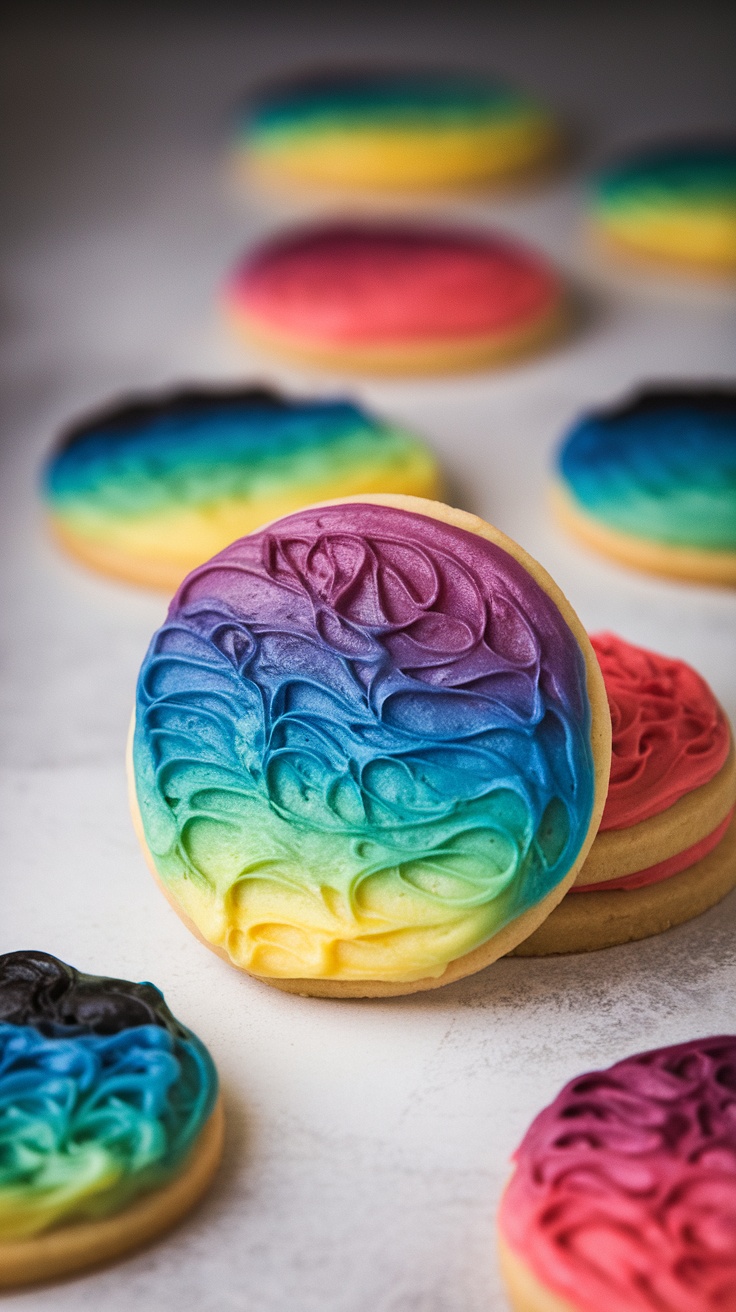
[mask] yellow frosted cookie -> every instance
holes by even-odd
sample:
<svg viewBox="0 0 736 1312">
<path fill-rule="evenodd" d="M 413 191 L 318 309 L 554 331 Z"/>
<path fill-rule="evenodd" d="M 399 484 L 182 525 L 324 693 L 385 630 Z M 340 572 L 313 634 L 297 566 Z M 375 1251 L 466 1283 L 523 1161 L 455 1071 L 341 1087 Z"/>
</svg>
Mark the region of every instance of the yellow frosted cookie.
<svg viewBox="0 0 736 1312">
<path fill-rule="evenodd" d="M 245 106 L 238 118 L 234 143 L 236 157 L 268 180 L 293 184 L 379 192 L 455 190 L 500 183 L 534 172 L 554 159 L 559 149 L 560 133 L 552 115 L 530 97 L 509 88 L 471 75 L 439 71 L 346 69 L 312 74 L 268 86 Z"/>
</svg>

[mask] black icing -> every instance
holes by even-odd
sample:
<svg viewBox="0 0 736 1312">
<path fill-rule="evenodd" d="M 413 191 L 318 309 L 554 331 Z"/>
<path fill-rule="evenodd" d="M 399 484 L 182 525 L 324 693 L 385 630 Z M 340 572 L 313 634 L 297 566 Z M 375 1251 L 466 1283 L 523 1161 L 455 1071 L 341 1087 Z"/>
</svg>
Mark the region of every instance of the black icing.
<svg viewBox="0 0 736 1312">
<path fill-rule="evenodd" d="M 616 421 L 673 409 L 697 410 L 702 413 L 732 417 L 736 416 L 736 387 L 724 385 L 698 385 L 674 387 L 656 385 L 641 390 L 619 405 L 601 411 L 599 417 L 606 421 Z"/>
<path fill-rule="evenodd" d="M 175 1038 L 188 1038 L 188 1032 L 171 1014 L 160 991 L 151 983 L 135 983 L 123 980 L 84 974 L 47 953 L 36 951 L 17 951 L 0 955 L 0 1023 L 33 1027 L 47 1035 L 90 1033 L 101 1035 L 112 1035 L 133 1027 L 152 1024 L 164 1028 Z"/>
<path fill-rule="evenodd" d="M 220 387 L 186 388 L 163 394 L 155 398 L 133 396 L 106 407 L 85 417 L 61 434 L 57 448 L 57 454 L 88 433 L 103 430 L 109 432 L 126 431 L 162 416 L 179 417 L 216 410 L 220 413 L 239 412 L 248 407 L 278 411 L 288 409 L 293 403 L 274 390 L 265 386 L 255 386 L 244 388 Z"/>
</svg>

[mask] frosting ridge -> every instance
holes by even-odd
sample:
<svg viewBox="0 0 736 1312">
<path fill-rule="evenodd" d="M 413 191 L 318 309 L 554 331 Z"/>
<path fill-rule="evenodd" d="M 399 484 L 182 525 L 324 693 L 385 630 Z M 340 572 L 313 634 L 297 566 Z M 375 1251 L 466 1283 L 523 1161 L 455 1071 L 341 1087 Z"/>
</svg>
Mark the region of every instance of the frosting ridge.
<svg viewBox="0 0 736 1312">
<path fill-rule="evenodd" d="M 143 830 L 159 876 L 204 937 L 254 973 L 286 977 L 409 979 L 441 974 L 447 963 L 485 940 L 552 889 L 570 868 L 587 832 L 593 801 L 593 769 L 583 655 L 552 601 L 513 558 L 490 542 L 442 521 L 386 505 L 352 503 L 302 511 L 236 543 L 190 576 L 173 599 L 167 621 L 154 637 L 139 678 L 133 760 Z"/>
<path fill-rule="evenodd" d="M 503 1237 L 545 1285 L 584 1312 L 728 1312 L 736 1300 L 736 1036 L 716 1036 L 640 1054 L 571 1081 L 532 1124 L 515 1155 L 515 1171 L 502 1201 L 499 1220 Z"/>
<path fill-rule="evenodd" d="M 609 633 L 591 635 L 591 641 L 603 673 L 612 719 L 612 762 L 608 794 L 599 830 L 625 829 L 667 809 L 688 793 L 711 780 L 727 761 L 731 737 L 727 719 L 706 682 L 685 662 L 648 651 Z"/>
</svg>

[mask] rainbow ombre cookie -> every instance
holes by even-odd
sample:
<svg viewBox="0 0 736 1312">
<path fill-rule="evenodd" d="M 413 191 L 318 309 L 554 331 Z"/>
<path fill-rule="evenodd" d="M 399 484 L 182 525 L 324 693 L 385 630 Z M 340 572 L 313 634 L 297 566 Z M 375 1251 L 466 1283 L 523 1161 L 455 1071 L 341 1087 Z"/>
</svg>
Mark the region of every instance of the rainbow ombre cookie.
<svg viewBox="0 0 736 1312">
<path fill-rule="evenodd" d="M 725 897 L 736 885 L 736 758 L 729 721 L 705 680 L 686 663 L 636 646 L 608 632 L 590 638 L 604 677 L 612 721 L 612 763 L 608 794 L 598 833 L 568 895 L 537 930 L 515 949 L 518 955 L 587 951 L 651 936 L 696 917 Z"/>
<path fill-rule="evenodd" d="M 559 901 L 581 865 L 599 822 L 610 764 L 610 721 L 599 667 L 576 616 L 547 575 L 515 545 L 479 518 L 416 498 L 380 497 L 307 508 L 237 542 L 185 579 L 151 644 L 139 677 L 131 759 L 132 811 L 148 858 L 170 901 L 198 936 L 237 966 L 291 991 L 342 996 L 397 994 L 432 987 L 482 968 L 533 930 Z"/>
<path fill-rule="evenodd" d="M 514 1312 L 733 1312 L 736 1300 L 736 1035 L 700 1039 L 637 1054 L 607 1068 L 579 1075 L 533 1121 L 514 1157 L 514 1171 L 501 1202 L 498 1222 L 502 1268 Z"/>
<path fill-rule="evenodd" d="M 238 122 L 235 149 L 266 178 L 287 182 L 377 191 L 420 191 L 461 188 L 505 180 L 546 164 L 559 148 L 559 132 L 551 114 L 525 94 L 471 75 L 434 71 L 349 70 L 314 74 L 270 86 L 245 109 Z"/>
<path fill-rule="evenodd" d="M 123 404 L 83 420 L 65 436 L 45 468 L 44 491 L 54 533 L 72 554 L 101 571 L 135 582 L 173 590 L 188 571 L 246 532 L 314 500 L 375 491 L 437 495 L 440 478 L 435 458 L 418 439 L 345 400 L 288 400 L 268 389 L 189 390 Z"/>
<path fill-rule="evenodd" d="M 0 1287 L 56 1277 L 120 1255 L 174 1224 L 194 1204 L 209 1184 L 222 1154 L 222 1116 L 215 1067 L 202 1043 L 173 1017 L 155 986 L 82 974 L 46 953 L 23 951 L 0 955 Z"/>
<path fill-rule="evenodd" d="M 736 584 L 736 391 L 731 387 L 696 387 L 646 390 L 618 408 L 590 414 L 576 424 L 561 449 L 553 504 L 562 524 L 593 548 L 639 569 L 670 576 L 721 584 Z"/>
<path fill-rule="evenodd" d="M 736 140 L 731 141 L 676 143 L 652 149 L 610 168 L 598 178 L 591 202 L 591 214 L 599 235 L 620 251 L 677 267 L 727 274 L 736 274 Z"/>
<path fill-rule="evenodd" d="M 564 329 L 567 318 L 563 283 L 544 258 L 507 237 L 489 232 L 411 224 L 403 222 L 334 222 L 293 231 L 262 244 L 236 267 L 224 286 L 223 308 L 235 331 L 254 344 L 283 357 L 330 370 L 381 375 L 424 374 L 476 369 L 504 363 L 541 348 Z"/>
</svg>

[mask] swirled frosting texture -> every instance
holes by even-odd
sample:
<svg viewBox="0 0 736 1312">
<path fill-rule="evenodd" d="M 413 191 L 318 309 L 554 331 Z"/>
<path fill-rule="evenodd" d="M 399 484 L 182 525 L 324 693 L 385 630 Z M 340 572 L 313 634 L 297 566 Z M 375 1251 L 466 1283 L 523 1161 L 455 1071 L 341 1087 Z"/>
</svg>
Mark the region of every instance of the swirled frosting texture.
<svg viewBox="0 0 736 1312">
<path fill-rule="evenodd" d="M 291 339 L 339 345 L 401 343 L 485 336 L 515 330 L 549 315 L 561 299 L 560 281 L 543 259 L 508 239 L 497 235 L 396 224 L 339 223 L 298 231 L 265 243 L 236 268 L 225 289 L 225 306 L 235 316 Z"/>
<path fill-rule="evenodd" d="M 592 202 L 595 215 L 610 233 L 626 243 L 666 257 L 717 267 L 736 269 L 736 139 L 708 142 L 672 143 L 647 151 L 613 166 L 599 177 L 595 186 Z"/>
<path fill-rule="evenodd" d="M 578 422 L 565 441 L 559 459 L 560 475 L 582 511 L 615 530 L 658 543 L 707 551 L 736 551 L 736 393 L 733 389 L 693 388 L 684 391 L 650 389 L 618 409 L 591 414 Z"/>
<path fill-rule="evenodd" d="M 0 1242 L 28 1238 L 61 1224 L 100 1217 L 121 1210 L 137 1196 L 165 1184 L 180 1166 L 213 1108 L 218 1086 L 213 1063 L 199 1040 L 174 1019 L 155 987 L 82 975 L 43 953 L 19 952 L 0 957 Z"/>
<path fill-rule="evenodd" d="M 507 87 L 469 76 L 436 72 L 391 71 L 376 69 L 315 74 L 266 88 L 239 116 L 237 141 L 262 159 L 306 180 L 405 188 L 471 182 L 506 173 L 533 163 L 551 149 L 556 135 L 549 114 L 528 97 Z"/>
<path fill-rule="evenodd" d="M 641 1054 L 572 1081 L 534 1121 L 515 1156 L 516 1169 L 502 1202 L 499 1221 L 504 1239 L 546 1286 L 584 1312 L 730 1312 L 736 1305 L 736 1036 L 698 1040 Z"/>
<path fill-rule="evenodd" d="M 485 941 L 562 881 L 582 845 L 591 817 L 594 786 L 585 668 L 581 650 L 551 599 L 509 554 L 480 536 L 403 508 L 355 503 L 305 510 L 236 543 L 185 580 L 149 650 L 139 678 L 134 746 L 135 783 L 146 842 L 166 889 L 206 938 L 242 967 L 274 977 L 407 980 L 440 975 L 449 962 Z"/>
<path fill-rule="evenodd" d="M 591 641 L 603 673 L 612 721 L 612 762 L 608 794 L 599 830 L 623 829 L 657 815 L 695 789 L 709 782 L 725 764 L 730 746 L 730 731 L 727 719 L 706 682 L 687 663 L 640 648 L 611 633 L 591 635 Z"/>
<path fill-rule="evenodd" d="M 266 389 L 191 390 L 125 403 L 88 418 L 66 434 L 47 465 L 44 478 L 45 494 L 53 514 L 77 537 L 135 555 L 173 562 L 181 567 L 179 577 L 246 532 L 307 502 L 374 490 L 434 496 L 438 482 L 437 465 L 427 448 L 417 439 L 344 400 L 288 400 Z"/>
</svg>

